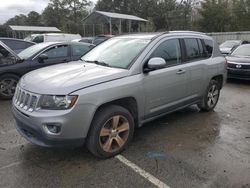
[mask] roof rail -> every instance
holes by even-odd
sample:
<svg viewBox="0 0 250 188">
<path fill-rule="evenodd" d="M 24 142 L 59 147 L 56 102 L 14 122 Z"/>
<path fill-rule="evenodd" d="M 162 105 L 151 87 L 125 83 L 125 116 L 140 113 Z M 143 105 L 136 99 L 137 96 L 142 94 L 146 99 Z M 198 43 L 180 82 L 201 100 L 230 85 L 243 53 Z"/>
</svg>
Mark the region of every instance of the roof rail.
<svg viewBox="0 0 250 188">
<path fill-rule="evenodd" d="M 205 33 L 196 31 L 190 31 L 186 30 L 188 31 L 182 30 L 178 30 L 174 31 L 169 31 L 169 33 L 187 33 L 200 34 L 207 35 Z"/>
</svg>

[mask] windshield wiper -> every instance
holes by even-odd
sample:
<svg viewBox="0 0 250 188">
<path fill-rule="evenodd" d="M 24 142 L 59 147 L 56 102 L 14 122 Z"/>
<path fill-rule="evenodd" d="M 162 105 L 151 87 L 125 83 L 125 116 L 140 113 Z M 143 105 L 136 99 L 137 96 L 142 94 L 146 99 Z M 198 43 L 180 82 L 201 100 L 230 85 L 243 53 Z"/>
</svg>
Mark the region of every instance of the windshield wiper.
<svg viewBox="0 0 250 188">
<path fill-rule="evenodd" d="M 109 67 L 110 67 L 110 65 L 104 62 L 98 61 L 96 60 L 94 61 L 82 60 L 88 63 L 94 63 L 98 65 Z"/>
</svg>

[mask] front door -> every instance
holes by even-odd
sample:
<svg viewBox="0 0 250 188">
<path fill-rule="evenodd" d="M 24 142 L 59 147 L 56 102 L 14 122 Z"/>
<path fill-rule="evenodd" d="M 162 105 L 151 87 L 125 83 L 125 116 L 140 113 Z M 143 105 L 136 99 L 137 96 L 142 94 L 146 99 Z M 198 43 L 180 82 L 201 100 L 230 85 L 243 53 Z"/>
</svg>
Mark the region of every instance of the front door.
<svg viewBox="0 0 250 188">
<path fill-rule="evenodd" d="M 143 83 L 143 87 L 145 92 L 145 110 L 146 118 L 150 118 L 152 116 L 158 115 L 167 111 L 169 111 L 181 105 L 185 100 L 187 88 L 187 84 L 189 77 L 189 72 L 187 72 L 186 67 L 187 65 L 181 63 L 182 59 L 180 41 L 177 39 L 171 39 L 161 42 L 153 51 L 149 58 L 158 57 L 165 59 L 167 66 L 161 69 L 152 71 L 144 75 Z"/>
</svg>

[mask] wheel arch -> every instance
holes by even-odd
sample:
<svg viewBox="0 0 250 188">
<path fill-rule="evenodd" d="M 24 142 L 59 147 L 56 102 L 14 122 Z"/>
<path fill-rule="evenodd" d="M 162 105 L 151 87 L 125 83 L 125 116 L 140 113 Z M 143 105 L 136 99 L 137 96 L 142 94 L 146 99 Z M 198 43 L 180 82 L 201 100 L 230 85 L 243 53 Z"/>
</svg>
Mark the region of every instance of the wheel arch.
<svg viewBox="0 0 250 188">
<path fill-rule="evenodd" d="M 213 79 L 210 80 L 215 80 L 219 83 L 220 89 L 222 89 L 223 83 L 223 75 L 217 75 L 211 78 Z"/>
<path fill-rule="evenodd" d="M 134 119 L 135 127 L 138 127 L 139 123 L 139 120 L 138 115 L 139 117 L 138 109 L 138 105 L 137 100 L 133 97 L 126 97 L 117 99 L 107 102 L 106 102 L 102 104 L 97 107 L 92 119 L 91 122 L 92 123 L 95 117 L 95 116 L 101 109 L 110 105 L 115 105 L 120 106 L 126 109 L 130 112 Z"/>
</svg>

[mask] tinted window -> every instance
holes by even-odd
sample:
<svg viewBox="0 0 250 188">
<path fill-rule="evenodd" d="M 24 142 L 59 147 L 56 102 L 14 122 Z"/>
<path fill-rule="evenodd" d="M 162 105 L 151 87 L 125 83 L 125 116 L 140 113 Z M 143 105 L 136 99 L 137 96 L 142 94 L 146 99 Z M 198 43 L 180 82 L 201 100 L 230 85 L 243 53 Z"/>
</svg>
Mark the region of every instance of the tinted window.
<svg viewBox="0 0 250 188">
<path fill-rule="evenodd" d="M 151 57 L 160 57 L 166 60 L 167 65 L 171 65 L 176 64 L 181 62 L 181 55 L 180 44 L 178 39 L 170 39 L 172 40 L 168 40 L 161 43 L 152 54 Z"/>
<path fill-rule="evenodd" d="M 82 56 L 91 49 L 90 48 L 89 46 L 81 45 L 72 45 L 72 52 L 73 56 Z"/>
<path fill-rule="evenodd" d="M 36 43 L 40 43 L 44 42 L 44 38 L 41 34 L 40 36 L 36 36 L 32 41 Z"/>
<path fill-rule="evenodd" d="M 67 57 L 68 55 L 68 46 L 66 45 L 62 45 L 60 46 L 56 46 L 51 48 L 44 53 L 49 57 L 47 58 L 54 58 Z"/>
<path fill-rule="evenodd" d="M 184 39 L 186 47 L 186 52 L 187 58 L 188 60 L 192 60 L 198 58 L 200 58 L 200 55 L 198 43 L 196 39 Z"/>
<path fill-rule="evenodd" d="M 211 40 L 206 40 L 205 38 L 204 42 L 208 56 L 211 57 L 213 52 L 213 41 Z"/>
<path fill-rule="evenodd" d="M 106 38 L 96 38 L 93 42 L 93 44 L 97 45 L 102 43 L 108 39 Z"/>
</svg>

